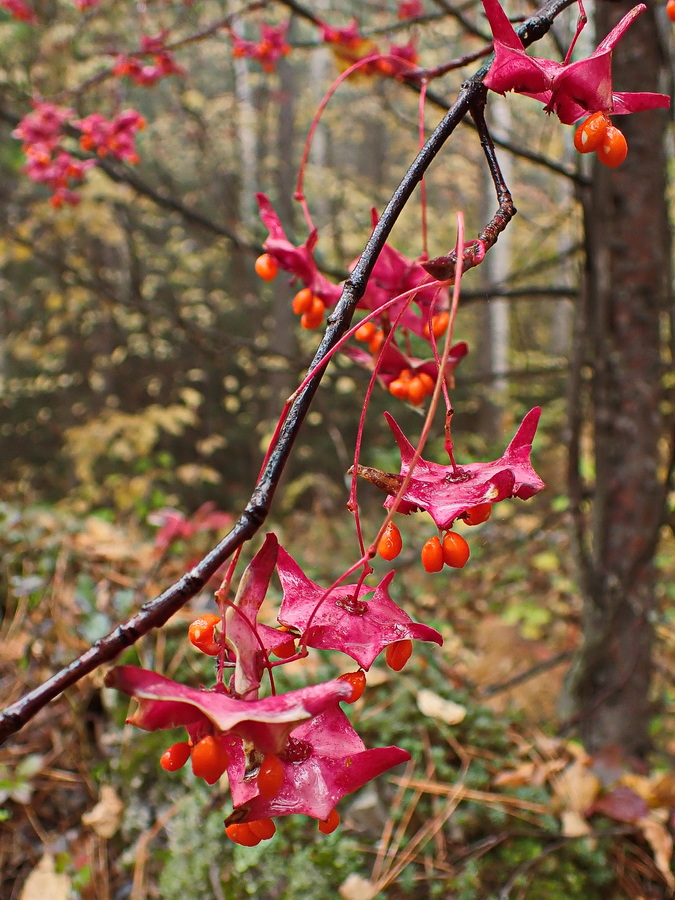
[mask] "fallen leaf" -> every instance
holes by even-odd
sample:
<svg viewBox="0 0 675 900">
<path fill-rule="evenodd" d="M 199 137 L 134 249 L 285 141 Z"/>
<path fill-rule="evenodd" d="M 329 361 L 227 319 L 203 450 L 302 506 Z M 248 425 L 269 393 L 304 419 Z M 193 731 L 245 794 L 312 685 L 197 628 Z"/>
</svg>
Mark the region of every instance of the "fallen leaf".
<svg viewBox="0 0 675 900">
<path fill-rule="evenodd" d="M 654 779 L 631 772 L 627 772 L 620 777 L 620 784 L 627 786 L 646 801 L 648 805 L 666 805 L 664 804 L 652 803 L 654 787 Z"/>
<path fill-rule="evenodd" d="M 501 772 L 493 779 L 494 785 L 516 787 L 528 784 L 533 786 L 541 787 L 563 768 L 566 764 L 563 759 L 539 760 L 526 762 L 514 769 Z"/>
<path fill-rule="evenodd" d="M 675 891 L 675 877 L 671 869 L 671 862 L 673 850 L 673 840 L 663 823 L 652 816 L 646 816 L 637 822 L 645 838 L 650 845 L 654 854 L 654 861 L 659 871 L 663 876 L 671 891 Z"/>
<path fill-rule="evenodd" d="M 648 814 L 648 806 L 645 800 L 631 788 L 625 785 L 620 785 L 607 793 L 597 798 L 588 809 L 589 814 L 602 814 L 619 822 L 634 823 Z"/>
<path fill-rule="evenodd" d="M 565 748 L 571 757 L 581 763 L 587 766 L 590 766 L 592 762 L 592 758 L 581 744 L 574 740 L 566 741 Z"/>
<path fill-rule="evenodd" d="M 559 807 L 566 810 L 572 810 L 583 813 L 591 806 L 598 795 L 601 786 L 599 778 L 591 772 L 585 763 L 577 759 L 568 766 L 553 782 L 553 792 Z"/>
<path fill-rule="evenodd" d="M 575 810 L 567 809 L 562 812 L 561 816 L 562 834 L 567 837 L 574 838 L 584 836 L 591 833 L 591 829 L 588 823 L 582 814 Z"/>
<path fill-rule="evenodd" d="M 70 895 L 71 881 L 66 873 L 56 873 L 54 857 L 50 854 L 45 854 L 29 875 L 19 896 L 19 900 L 68 900 Z"/>
<path fill-rule="evenodd" d="M 503 771 L 499 773 L 494 777 L 493 782 L 494 786 L 511 787 L 517 787 L 532 783 L 535 773 L 535 763 L 531 762 L 527 762 L 514 769 Z"/>
<path fill-rule="evenodd" d="M 646 798 L 650 806 L 671 808 L 675 807 L 675 774 L 671 773 L 666 773 L 658 778 L 654 784 L 648 797 Z"/>
<path fill-rule="evenodd" d="M 101 788 L 99 802 L 89 811 L 83 814 L 82 823 L 86 826 L 90 827 L 102 838 L 109 839 L 115 834 L 119 827 L 123 808 L 123 804 L 113 788 L 104 784 Z"/>
<path fill-rule="evenodd" d="M 466 716 L 467 712 L 465 707 L 450 700 L 445 699 L 431 691 L 426 689 L 421 689 L 417 695 L 417 704 L 419 709 L 423 714 L 444 722 L 450 725 L 455 725 L 461 723 Z"/>
</svg>

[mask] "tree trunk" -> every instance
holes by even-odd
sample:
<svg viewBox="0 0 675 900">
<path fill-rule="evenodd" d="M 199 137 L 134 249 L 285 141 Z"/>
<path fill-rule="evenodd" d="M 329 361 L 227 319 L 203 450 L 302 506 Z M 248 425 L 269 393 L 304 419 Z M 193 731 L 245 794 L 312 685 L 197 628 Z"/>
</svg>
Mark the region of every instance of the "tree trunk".
<svg viewBox="0 0 675 900">
<path fill-rule="evenodd" d="M 591 185 L 584 198 L 587 257 L 585 292 L 577 333 L 577 361 L 593 374 L 572 399 L 571 418 L 578 423 L 571 451 L 571 491 L 584 594 L 583 645 L 567 685 L 572 717 L 586 746 L 592 750 L 611 743 L 634 755 L 643 756 L 649 748 L 656 576 L 653 560 L 666 499 L 661 468 L 664 427 L 661 417 L 661 382 L 667 314 L 670 310 L 670 242 L 666 193 L 666 161 L 664 143 L 668 112 L 660 110 L 618 117 L 614 123 L 625 133 L 629 148 L 628 160 L 615 171 L 594 163 Z M 614 90 L 658 91 L 662 65 L 653 7 L 634 23 L 613 53 Z M 591 435 L 596 484 L 588 491 L 580 484 L 578 446 L 582 431 Z M 596 35 L 600 40 L 630 7 L 625 2 L 596 4 Z M 672 422 L 666 437 L 672 445 Z"/>
</svg>

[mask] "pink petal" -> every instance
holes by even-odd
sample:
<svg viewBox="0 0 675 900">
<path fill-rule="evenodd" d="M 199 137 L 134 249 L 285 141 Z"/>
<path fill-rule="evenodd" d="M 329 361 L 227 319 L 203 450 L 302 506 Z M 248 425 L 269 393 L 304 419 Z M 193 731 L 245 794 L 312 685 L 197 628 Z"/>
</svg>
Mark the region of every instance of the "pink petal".
<svg viewBox="0 0 675 900">
<path fill-rule="evenodd" d="M 500 4 L 498 0 L 483 0 L 483 4 L 488 21 L 495 41 L 502 43 L 505 47 L 520 50 L 524 49 L 522 42 L 516 33 L 507 16 Z"/>
<path fill-rule="evenodd" d="M 607 51 L 611 51 L 637 17 L 647 10 L 646 4 L 638 4 L 629 11 L 600 43 L 593 55 Z"/>
<path fill-rule="evenodd" d="M 345 795 L 349 794 L 380 774 L 410 758 L 407 752 L 396 747 L 389 747 L 367 750 L 346 716 L 339 708 L 333 708 L 294 730 L 293 739 L 306 744 L 307 758 L 294 762 L 280 758 L 286 774 L 279 793 L 271 799 L 258 795 L 254 780 L 242 781 L 244 772 L 230 773 L 232 795 L 235 811 L 231 821 L 252 821 L 262 818 L 298 813 L 324 820 Z"/>
<path fill-rule="evenodd" d="M 617 115 L 622 114 L 626 114 L 658 108 L 670 108 L 671 98 L 665 94 L 650 92 L 619 92 L 613 94 L 613 103 L 612 114 Z"/>
<path fill-rule="evenodd" d="M 530 57 L 522 50 L 513 50 L 495 41 L 495 59 L 484 81 L 485 85 L 491 90 L 501 94 L 512 90 L 522 93 L 538 93 L 549 88 L 551 83 L 550 75 L 537 58 Z"/>
<path fill-rule="evenodd" d="M 311 289 L 313 293 L 320 297 L 326 306 L 331 306 L 341 297 L 341 288 L 331 282 L 319 271 L 313 256 L 313 252 L 318 240 L 318 234 L 315 228 L 309 235 L 305 243 L 297 247 L 289 241 L 278 217 L 266 195 L 259 192 L 256 196 L 262 221 L 269 231 L 269 236 L 263 246 L 283 270 L 290 273 L 302 281 L 303 285 Z"/>
<path fill-rule="evenodd" d="M 570 119 L 572 104 L 582 107 L 588 111 L 612 111 L 612 87 L 611 56 L 609 50 L 600 55 L 596 52 L 589 57 L 561 68 L 553 82 L 551 103 L 563 124 L 571 124 L 575 119 Z"/>
<path fill-rule="evenodd" d="M 301 631 L 308 645 L 318 649 L 339 650 L 352 658 L 367 671 L 382 650 L 390 644 L 405 639 L 432 641 L 442 646 L 442 638 L 435 629 L 414 622 L 389 596 L 389 587 L 395 573 L 391 570 L 375 589 L 362 585 L 356 597 L 356 585 L 339 585 L 316 607 L 326 591 L 307 577 L 296 562 L 284 549 L 280 548 L 277 568 L 284 595 L 279 616 L 279 620 Z"/>
<path fill-rule="evenodd" d="M 451 466 L 445 466 L 422 459 L 418 461 L 399 507 L 400 512 L 410 512 L 416 509 L 424 509 L 430 514 L 440 529 L 450 528 L 455 518 L 477 504 L 485 502 L 497 502 L 511 496 L 527 499 L 535 494 L 545 486 L 531 466 L 530 455 L 533 440 L 541 412 L 540 408 L 535 408 L 526 415 L 502 457 L 494 462 L 469 464 L 458 467 L 457 473 Z M 392 417 L 384 413 L 401 452 L 401 481 L 408 472 L 415 450 Z M 388 497 L 384 505 L 389 508 L 393 505 L 393 497 Z"/>
<path fill-rule="evenodd" d="M 239 697 L 244 697 L 258 688 L 265 668 L 266 655 L 264 651 L 264 645 L 258 633 L 257 615 L 266 595 L 277 558 L 278 542 L 274 534 L 267 534 L 264 544 L 242 575 L 234 602 L 234 608 L 228 607 L 226 614 L 226 630 L 228 639 L 235 649 L 236 657 L 234 680 L 234 689 Z"/>
<path fill-rule="evenodd" d="M 285 746 L 289 734 L 301 723 L 324 711 L 350 696 L 351 687 L 343 682 L 336 680 L 260 700 L 247 701 L 234 699 L 223 692 L 194 689 L 172 681 L 158 674 L 132 666 L 120 666 L 112 669 L 106 676 L 106 685 L 118 689 L 139 701 L 139 707 L 127 721 L 143 729 L 151 731 L 183 725 L 202 725 L 223 732 L 234 732 L 246 740 L 250 740 L 261 753 L 280 753 Z"/>
</svg>

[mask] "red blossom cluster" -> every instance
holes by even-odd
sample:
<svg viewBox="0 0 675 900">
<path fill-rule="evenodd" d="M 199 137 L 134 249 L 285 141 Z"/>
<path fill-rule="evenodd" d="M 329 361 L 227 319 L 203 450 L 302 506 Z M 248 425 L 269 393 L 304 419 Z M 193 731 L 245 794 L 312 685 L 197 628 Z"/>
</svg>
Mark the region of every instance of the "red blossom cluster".
<svg viewBox="0 0 675 900">
<path fill-rule="evenodd" d="M 495 59 L 484 82 L 489 89 L 502 94 L 512 90 L 543 102 L 546 113 L 555 113 L 563 124 L 573 124 L 585 115 L 601 113 L 594 121 L 604 123 L 601 138 L 608 136 L 598 155 L 599 160 L 612 168 L 620 165 L 629 151 L 622 133 L 611 124 L 608 115 L 620 115 L 670 106 L 670 97 L 664 94 L 649 92 L 614 92 L 612 78 L 612 51 L 630 26 L 647 8 L 645 4 L 638 4 L 627 13 L 589 56 L 574 62 L 562 62 L 529 56 L 498 0 L 483 0 L 483 5 L 494 37 Z M 578 142 L 576 147 L 586 153 L 595 148 Z"/>
<path fill-rule="evenodd" d="M 391 569 L 376 586 L 338 582 L 326 587 L 311 579 L 270 533 L 243 574 L 233 601 L 229 599 L 229 585 L 216 591 L 220 613 L 206 613 L 190 624 L 189 641 L 202 652 L 218 659 L 216 683 L 211 687 L 189 687 L 143 669 L 123 665 L 109 672 L 105 682 L 139 701 L 128 722 L 148 731 L 185 727 L 188 739 L 170 745 L 159 761 L 168 772 L 180 769 L 190 761 L 194 775 L 212 785 L 226 773 L 234 809 L 225 822 L 227 836 L 236 843 L 252 846 L 275 835 L 274 818 L 300 813 L 316 819 L 323 834 L 334 830 L 340 822 L 336 807 L 342 798 L 409 757 L 407 752 L 395 746 L 367 749 L 339 705 L 357 702 L 366 688 L 366 673 L 382 653 L 390 669 L 398 673 L 411 657 L 414 641 L 443 642 L 433 627 L 415 622 L 390 596 L 396 572 Z M 424 509 L 447 534 L 428 540 L 422 551 L 422 565 L 431 573 L 446 565 L 460 569 L 469 558 L 468 543 L 451 529 L 456 518 L 476 526 L 488 518 L 493 503 L 512 497 L 529 498 L 544 486 L 532 468 L 529 457 L 540 410 L 529 412 L 502 457 L 494 462 L 444 466 L 420 460 L 401 499 L 400 513 Z M 266 675 L 274 668 L 307 656 L 309 647 L 345 654 L 359 667 L 333 680 L 281 694 L 261 695 Z M 387 491 L 393 494 L 409 472 L 414 450 L 390 416 L 388 420 L 401 453 L 401 475 L 379 474 L 393 482 Z M 260 613 L 275 571 L 281 585 L 282 597 L 276 627 L 260 622 Z M 402 544 L 399 531 L 391 522 L 378 544 L 379 554 L 389 561 L 399 555 Z"/>
<path fill-rule="evenodd" d="M 208 655 L 220 654 L 223 669 L 232 673 L 227 684 L 221 679 L 211 688 L 191 688 L 133 666 L 113 668 L 106 682 L 135 698 L 140 704 L 128 722 L 149 731 L 185 726 L 188 740 L 173 744 L 161 758 L 162 767 L 172 772 L 190 761 L 195 775 L 212 784 L 227 772 L 234 810 L 226 821 L 227 835 L 237 843 L 255 843 L 273 836 L 275 829 L 270 818 L 300 813 L 317 819 L 322 832 L 332 831 L 340 821 L 334 806 L 345 796 L 410 756 L 397 746 L 367 749 L 338 704 L 356 702 L 365 688 L 365 672 L 383 650 L 396 669 L 402 668 L 410 654 L 413 639 L 443 643 L 437 630 L 415 622 L 390 598 L 389 589 L 395 573 L 391 570 L 375 589 L 357 583 L 326 589 L 310 579 L 270 533 L 243 575 L 234 601 L 224 603 L 220 616 L 204 615 L 190 627 L 191 643 Z M 341 678 L 286 693 L 259 698 L 264 676 L 273 666 L 284 665 L 307 654 L 307 646 L 346 653 L 359 667 Z M 276 629 L 259 621 L 260 611 L 275 569 L 281 582 L 283 597 Z"/>
<path fill-rule="evenodd" d="M 290 52 L 290 46 L 286 41 L 286 35 L 288 28 L 288 22 L 275 26 L 262 24 L 260 30 L 260 38 L 258 42 L 245 40 L 232 32 L 233 44 L 233 56 L 237 58 L 247 57 L 256 60 L 266 72 L 273 72 L 279 60 Z"/>
<path fill-rule="evenodd" d="M 95 152 L 99 156 L 110 155 L 133 164 L 139 160 L 134 148 L 135 134 L 145 126 L 145 119 L 133 109 L 126 110 L 110 121 L 96 112 L 82 120 L 75 120 L 73 110 L 47 102 L 34 101 L 33 111 L 24 116 L 12 135 L 21 140 L 26 159 L 25 171 L 32 180 L 45 185 L 52 191 L 51 204 L 57 208 L 64 204 L 74 205 L 79 202 L 79 195 L 72 189 L 82 182 L 88 170 L 97 164 L 95 159 L 77 159 L 64 144 L 68 139 L 67 128 L 81 130 L 80 146 L 83 150 Z"/>
<path fill-rule="evenodd" d="M 74 205 L 79 201 L 78 195 L 72 190 L 73 185 L 81 182 L 89 168 L 96 164 L 94 160 L 77 160 L 63 148 L 64 126 L 71 120 L 73 113 L 72 109 L 61 108 L 52 103 L 35 102 L 33 111 L 25 116 L 14 131 L 13 136 L 22 140 L 22 148 L 26 156 L 25 171 L 33 181 L 46 185 L 53 192 L 50 201 L 54 207 L 59 207 L 64 203 Z"/>
<path fill-rule="evenodd" d="M 0 8 L 4 9 L 16 20 L 25 22 L 29 24 L 37 24 L 38 20 L 34 11 L 21 0 L 0 0 Z"/>
<path fill-rule="evenodd" d="M 368 60 L 358 67 L 358 75 L 365 76 L 379 75 L 386 76 L 397 76 L 415 68 L 418 61 L 418 55 L 413 39 L 404 45 L 393 45 L 384 53 L 374 41 L 361 35 L 358 28 L 358 22 L 354 19 L 349 26 L 339 28 L 323 23 L 321 27 L 321 39 L 329 45 L 338 65 L 338 69 L 343 72 L 359 62 Z"/>
<path fill-rule="evenodd" d="M 171 508 L 166 508 L 154 511 L 148 518 L 150 524 L 160 526 L 155 536 L 155 548 L 161 552 L 165 551 L 175 541 L 188 540 L 200 532 L 221 530 L 233 525 L 233 517 L 229 514 L 216 510 L 214 502 L 210 501 L 203 504 L 191 517 L 187 518 L 178 510 Z"/>
<path fill-rule="evenodd" d="M 129 109 L 124 111 L 111 120 L 107 120 L 98 113 L 91 114 L 84 119 L 72 123 L 82 132 L 79 142 L 82 149 L 96 154 L 103 157 L 109 154 L 115 158 L 134 164 L 138 162 L 139 158 L 135 148 L 135 140 L 137 132 L 144 129 L 146 125 L 145 119 L 135 109 Z"/>
<path fill-rule="evenodd" d="M 166 33 L 162 33 L 153 36 L 143 35 L 141 41 L 141 50 L 140 54 L 118 55 L 112 72 L 119 77 L 127 77 L 142 86 L 149 87 L 153 86 L 162 79 L 174 74 L 185 74 L 183 67 L 176 63 L 174 55 L 169 51 L 165 49 Z M 147 58 L 153 61 L 143 61 Z"/>
<path fill-rule="evenodd" d="M 421 0 L 401 0 L 398 7 L 397 13 L 397 17 L 402 20 L 419 17 L 423 14 L 423 6 Z"/>
<path fill-rule="evenodd" d="M 346 346 L 345 351 L 353 361 L 367 369 L 377 368 L 378 380 L 392 393 L 418 406 L 430 394 L 438 374 L 437 360 L 418 358 L 410 353 L 408 335 L 412 334 L 433 347 L 446 331 L 449 323 L 449 303 L 448 284 L 435 281 L 425 269 L 423 259 L 412 260 L 387 243 L 378 258 L 359 307 L 372 315 L 355 333 L 355 339 L 368 347 L 367 351 L 357 346 Z M 312 329 L 321 326 L 326 308 L 332 307 L 341 295 L 342 287 L 331 282 L 320 272 L 314 256 L 319 233 L 314 229 L 303 244 L 296 246 L 287 238 L 282 225 L 268 198 L 260 193 L 257 197 L 262 221 L 270 233 L 263 246 L 266 252 L 256 263 L 256 272 L 266 280 L 274 279 L 279 269 L 287 272 L 303 286 L 293 299 L 293 311 L 300 315 L 303 328 Z M 455 367 L 467 352 L 467 344 L 461 343 L 452 348 L 444 369 L 444 378 L 450 385 Z M 390 333 L 394 324 L 405 350 Z M 404 393 L 400 390 L 402 381 L 406 381 Z M 373 212 L 373 225 L 378 219 Z"/>
</svg>

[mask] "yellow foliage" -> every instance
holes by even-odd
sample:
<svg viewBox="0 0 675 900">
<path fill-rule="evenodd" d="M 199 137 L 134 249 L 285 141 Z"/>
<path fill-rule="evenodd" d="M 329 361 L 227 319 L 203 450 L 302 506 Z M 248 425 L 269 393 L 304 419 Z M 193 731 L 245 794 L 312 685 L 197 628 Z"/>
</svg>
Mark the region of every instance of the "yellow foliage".
<svg viewBox="0 0 675 900">
<path fill-rule="evenodd" d="M 14 261 L 19 262 L 25 261 L 31 258 L 32 254 L 31 248 L 21 243 L 12 243 L 12 256 Z"/>
<path fill-rule="evenodd" d="M 195 464 L 186 464 L 177 468 L 175 472 L 178 479 L 188 485 L 196 485 L 203 482 L 213 484 L 218 484 L 221 480 L 221 476 L 219 472 L 213 468 L 205 465 Z"/>
<path fill-rule="evenodd" d="M 179 436 L 187 426 L 195 424 L 197 418 L 193 409 L 177 404 L 167 407 L 154 404 L 137 413 L 127 413 L 116 410 L 106 410 L 98 417 L 82 425 L 69 428 L 65 434 L 66 439 L 65 450 L 73 461 L 76 474 L 82 486 L 93 500 L 101 497 L 102 490 L 97 478 L 97 466 L 104 459 L 109 466 L 116 461 L 128 463 L 148 457 L 163 433 Z M 134 497 L 138 496 L 139 484 L 132 489 L 132 481 L 127 481 L 123 490 L 120 485 L 115 489 L 122 506 L 127 506 L 130 501 L 129 491 Z M 144 481 L 142 492 L 148 487 Z"/>
</svg>

